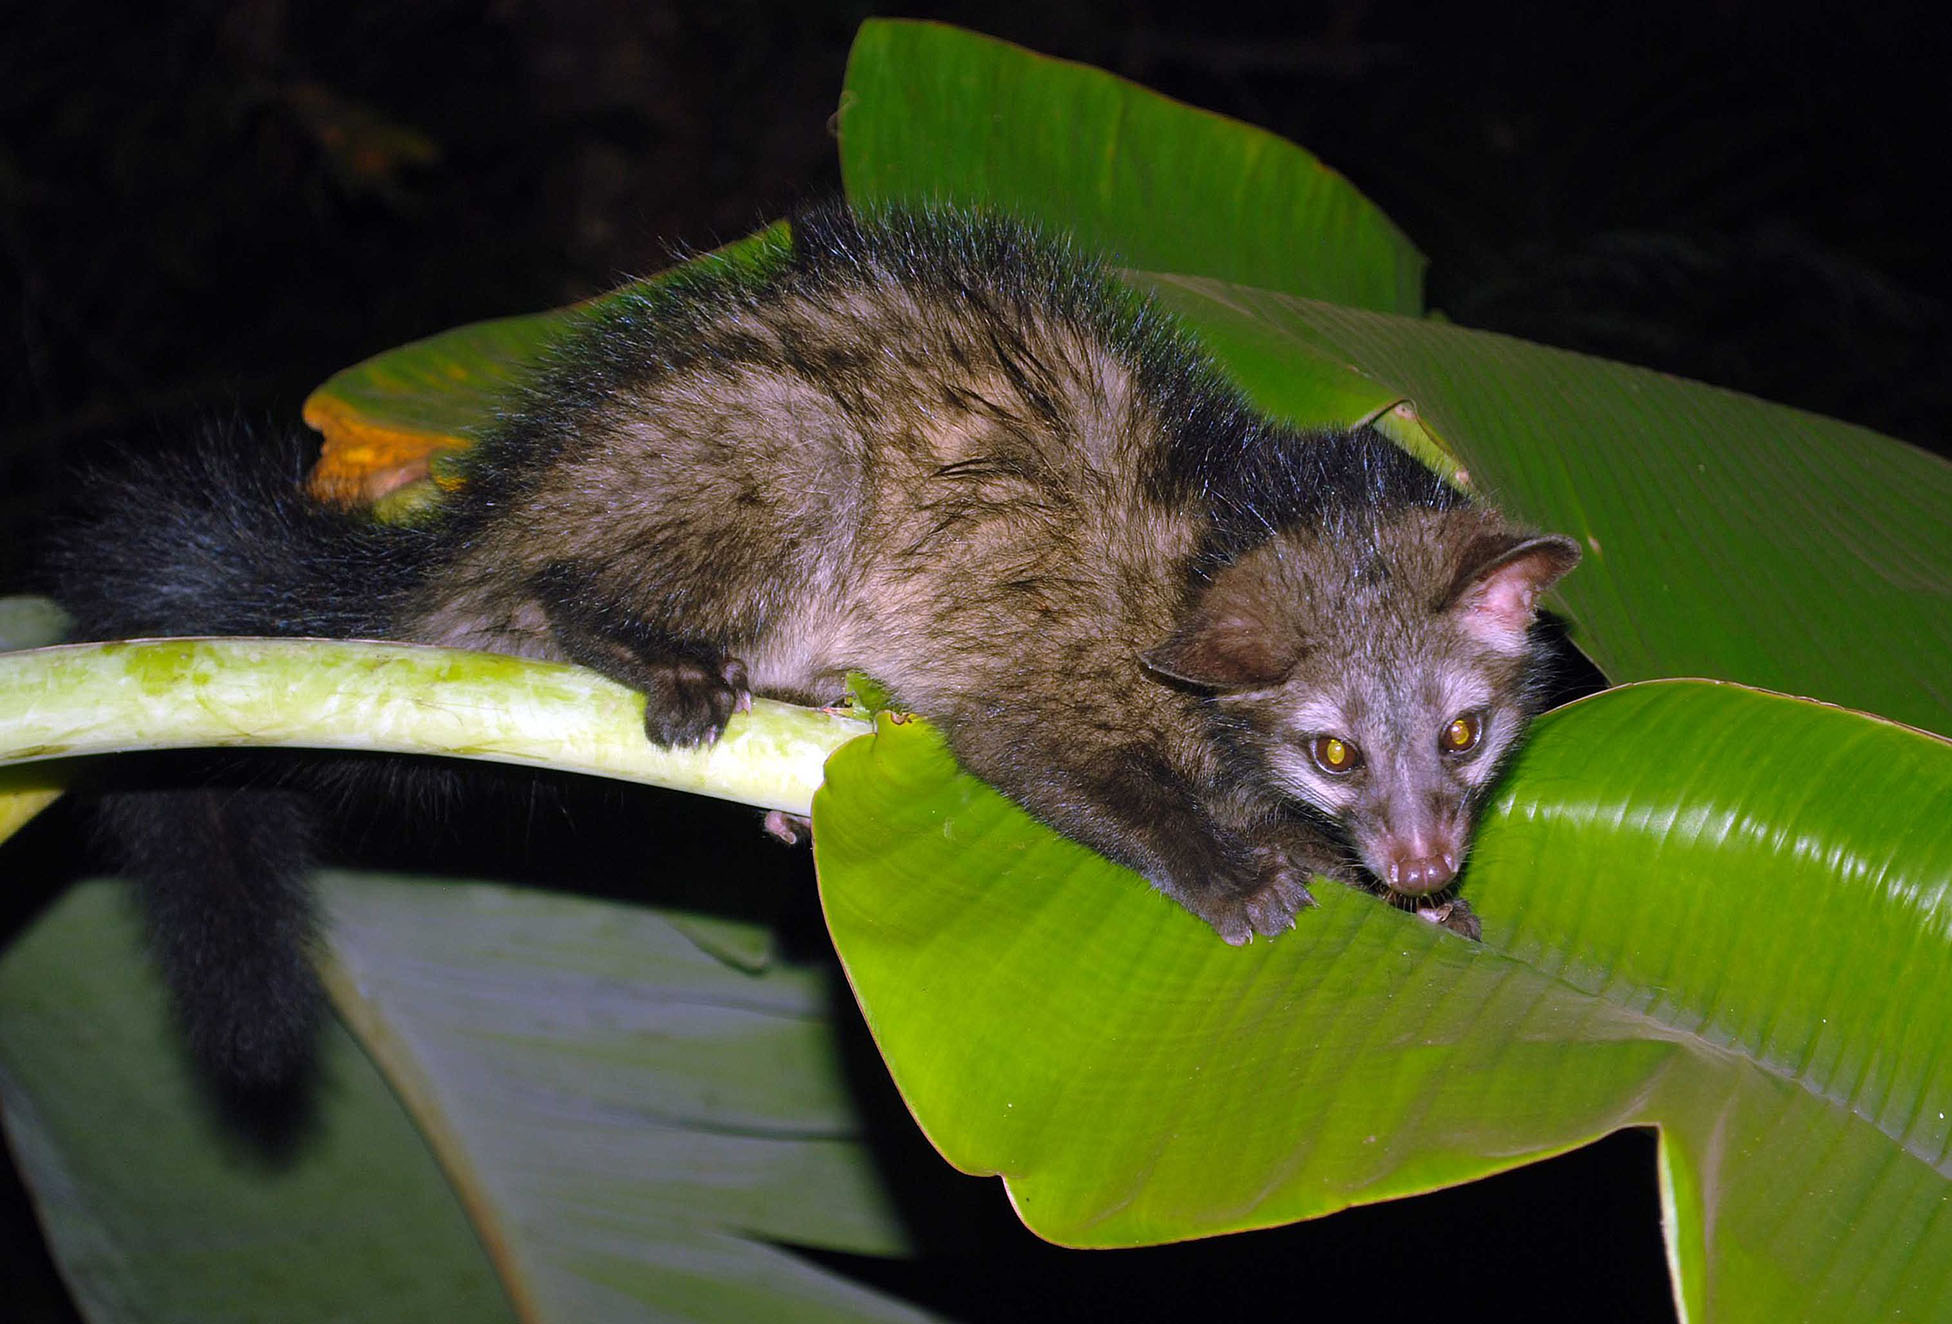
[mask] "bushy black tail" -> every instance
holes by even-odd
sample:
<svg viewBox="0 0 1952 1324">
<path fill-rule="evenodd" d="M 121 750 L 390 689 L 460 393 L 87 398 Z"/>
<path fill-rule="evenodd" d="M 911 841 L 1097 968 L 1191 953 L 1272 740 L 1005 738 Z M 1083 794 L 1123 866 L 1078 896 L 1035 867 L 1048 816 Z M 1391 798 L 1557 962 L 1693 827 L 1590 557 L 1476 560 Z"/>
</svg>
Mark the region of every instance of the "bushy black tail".
<svg viewBox="0 0 1952 1324">
<path fill-rule="evenodd" d="M 53 531 L 43 559 L 50 590 L 75 620 L 79 641 L 196 634 L 388 638 L 400 600 L 423 571 L 433 534 L 382 525 L 310 501 L 301 488 L 310 448 L 300 436 L 264 441 L 233 425 L 212 431 L 190 451 L 133 458 L 85 478 L 76 510 Z M 314 798 L 270 762 L 239 764 L 201 755 L 151 761 L 124 788 L 100 795 L 96 832 L 113 864 L 139 884 L 154 947 L 197 1058 L 223 1084 L 252 1091 L 279 1088 L 298 1077 L 309 1060 L 323 1000 L 307 957 L 315 923 L 308 879 L 318 827 Z"/>
<path fill-rule="evenodd" d="M 310 883 L 319 819 L 315 798 L 299 788 L 238 784 L 213 784 L 106 792 L 96 800 L 94 829 L 108 863 L 137 883 L 148 922 L 152 949 L 169 985 L 176 1010 L 197 1060 L 221 1086 L 250 1093 L 277 1090 L 302 1076 L 311 1056 L 324 999 L 308 957 L 315 933 L 315 911 Z M 203 760 L 176 758 L 157 765 L 176 776 L 193 776 L 210 768 Z"/>
<path fill-rule="evenodd" d="M 400 599 L 421 574 L 434 535 L 423 529 L 388 526 L 311 501 L 302 488 L 312 448 L 302 436 L 256 437 L 238 425 L 213 428 L 191 449 L 135 456 L 85 476 L 75 509 L 57 524 L 45 552 L 50 590 L 75 620 L 77 640 L 194 635 L 266 635 L 341 638 L 387 638 Z"/>
</svg>

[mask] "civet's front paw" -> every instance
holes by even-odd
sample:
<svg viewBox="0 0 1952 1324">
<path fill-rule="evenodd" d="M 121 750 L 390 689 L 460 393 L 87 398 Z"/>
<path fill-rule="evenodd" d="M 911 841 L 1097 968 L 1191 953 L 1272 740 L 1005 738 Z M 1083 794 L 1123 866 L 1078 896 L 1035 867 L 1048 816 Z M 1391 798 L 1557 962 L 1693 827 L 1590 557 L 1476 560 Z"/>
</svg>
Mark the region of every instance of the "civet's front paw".
<svg viewBox="0 0 1952 1324">
<path fill-rule="evenodd" d="M 1236 946 L 1245 944 L 1256 934 L 1271 938 L 1294 929 L 1298 913 L 1316 904 L 1307 884 L 1311 873 L 1290 861 L 1284 853 L 1263 846 L 1250 852 L 1254 864 L 1235 885 L 1212 885 L 1200 904 L 1189 907 L 1209 922 L 1225 941 Z"/>
<path fill-rule="evenodd" d="M 732 713 L 749 710 L 751 701 L 746 666 L 740 659 L 728 657 L 713 662 L 681 657 L 660 661 L 647 668 L 645 726 L 647 736 L 657 744 L 674 747 L 704 746 L 717 741 Z"/>
</svg>

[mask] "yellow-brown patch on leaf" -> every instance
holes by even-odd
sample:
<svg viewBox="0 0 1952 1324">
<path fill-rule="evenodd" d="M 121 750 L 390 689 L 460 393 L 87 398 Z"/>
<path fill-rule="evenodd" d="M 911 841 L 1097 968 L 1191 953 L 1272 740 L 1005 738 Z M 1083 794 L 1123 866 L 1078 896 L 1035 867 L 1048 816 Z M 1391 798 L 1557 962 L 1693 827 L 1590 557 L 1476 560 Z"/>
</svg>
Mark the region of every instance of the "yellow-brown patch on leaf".
<svg viewBox="0 0 1952 1324">
<path fill-rule="evenodd" d="M 468 440 L 444 433 L 377 422 L 362 414 L 358 409 L 321 391 L 308 398 L 301 413 L 305 422 L 324 436 L 323 450 L 307 484 L 313 496 L 323 502 L 349 508 L 365 508 L 414 483 L 434 479 L 432 464 L 436 452 L 466 449 Z"/>
</svg>

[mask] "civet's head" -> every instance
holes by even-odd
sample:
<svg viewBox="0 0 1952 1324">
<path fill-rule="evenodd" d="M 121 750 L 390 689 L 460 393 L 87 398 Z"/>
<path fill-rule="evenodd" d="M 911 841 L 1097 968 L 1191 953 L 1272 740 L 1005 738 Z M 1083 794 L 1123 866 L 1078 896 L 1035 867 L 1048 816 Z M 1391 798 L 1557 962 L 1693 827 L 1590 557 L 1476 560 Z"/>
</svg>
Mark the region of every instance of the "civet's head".
<svg viewBox="0 0 1952 1324">
<path fill-rule="evenodd" d="M 1520 533 L 1486 510 L 1459 509 L 1354 513 L 1327 529 L 1291 531 L 1267 540 L 1213 576 L 1169 639 L 1143 656 L 1154 672 L 1211 692 L 1216 719 L 1238 753 L 1263 765 L 1269 781 L 1342 824 L 1363 865 L 1390 893 L 1419 898 L 1449 885 L 1461 865 L 1476 808 L 1532 716 L 1538 667 L 1532 630 L 1539 596 L 1577 563 L 1580 549 L 1565 536 Z"/>
</svg>

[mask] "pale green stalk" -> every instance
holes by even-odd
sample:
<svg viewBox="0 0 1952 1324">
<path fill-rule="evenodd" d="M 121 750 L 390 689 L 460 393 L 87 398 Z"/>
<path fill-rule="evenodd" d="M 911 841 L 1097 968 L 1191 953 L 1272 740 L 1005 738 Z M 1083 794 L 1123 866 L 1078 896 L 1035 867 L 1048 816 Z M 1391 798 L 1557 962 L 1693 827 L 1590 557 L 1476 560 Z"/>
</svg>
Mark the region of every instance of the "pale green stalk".
<svg viewBox="0 0 1952 1324">
<path fill-rule="evenodd" d="M 123 751 L 196 746 L 270 745 L 448 755 L 574 771 L 662 786 L 807 815 L 828 754 L 869 727 L 855 716 L 758 700 L 707 750 L 670 750 L 653 745 L 643 734 L 643 696 L 578 667 L 412 645 L 284 639 L 178 639 L 54 647 L 0 655 L 0 765 Z"/>
</svg>

